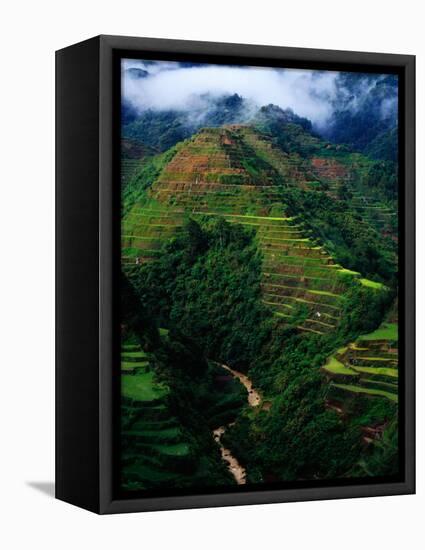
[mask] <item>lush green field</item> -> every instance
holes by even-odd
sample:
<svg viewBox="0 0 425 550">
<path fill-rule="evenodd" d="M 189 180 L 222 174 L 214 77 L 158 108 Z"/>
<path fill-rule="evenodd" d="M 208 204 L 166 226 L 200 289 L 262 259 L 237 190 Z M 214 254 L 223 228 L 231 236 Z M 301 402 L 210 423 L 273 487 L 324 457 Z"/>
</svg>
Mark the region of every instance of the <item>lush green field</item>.
<svg viewBox="0 0 425 550">
<path fill-rule="evenodd" d="M 153 382 L 154 372 L 145 372 L 147 373 L 123 376 L 122 377 L 122 395 L 127 398 L 142 401 L 153 401 L 165 396 L 168 390 Z"/>
<path fill-rule="evenodd" d="M 377 410 L 372 417 L 373 421 L 369 420 L 372 432 L 379 427 L 396 420 L 385 407 L 380 410 L 375 401 L 387 401 L 394 404 L 398 404 L 398 378 L 397 323 L 384 321 L 378 329 L 367 334 L 360 335 L 357 340 L 336 351 L 334 355 L 330 356 L 323 367 L 323 371 L 327 374 L 330 385 L 328 399 L 343 414 L 353 415 L 352 410 L 357 411 L 352 421 L 358 423 L 358 418 L 364 415 L 369 419 L 369 411 Z M 377 453 L 380 442 L 369 438 L 366 434 L 366 441 Z M 365 398 L 359 405 L 355 403 L 359 395 Z M 390 444 L 397 445 L 396 439 Z M 394 408 L 392 415 L 396 412 Z"/>
<path fill-rule="evenodd" d="M 333 374 L 336 374 L 352 376 L 358 376 L 358 373 L 357 373 L 339 361 L 333 356 L 331 356 L 323 368 L 327 371 Z"/>
<path fill-rule="evenodd" d="M 381 339 L 393 341 L 398 341 L 398 325 L 395 323 L 385 323 L 375 331 L 366 335 L 363 335 L 361 339 L 364 340 L 379 340 Z"/>
</svg>

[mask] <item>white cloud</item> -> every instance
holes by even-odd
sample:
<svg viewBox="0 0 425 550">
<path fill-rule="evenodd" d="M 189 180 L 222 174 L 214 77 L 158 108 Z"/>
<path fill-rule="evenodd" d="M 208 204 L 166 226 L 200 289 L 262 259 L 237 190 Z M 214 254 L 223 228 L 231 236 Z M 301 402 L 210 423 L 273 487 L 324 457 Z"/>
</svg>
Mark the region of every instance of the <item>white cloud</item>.
<svg viewBox="0 0 425 550">
<path fill-rule="evenodd" d="M 123 69 L 138 67 L 148 71 L 152 75 L 145 79 L 132 79 L 123 71 L 123 96 L 140 110 L 151 109 L 178 109 L 189 110 L 195 100 L 199 103 L 199 96 L 207 94 L 211 97 L 218 97 L 224 94 L 232 94 L 236 93 L 260 106 L 272 103 L 284 108 L 290 107 L 301 116 L 305 116 L 319 124 L 327 119 L 331 111 L 329 103 L 335 92 L 335 80 L 338 73 L 332 72 L 319 72 L 304 70 L 267 68 L 261 67 L 240 67 L 213 65 L 186 68 L 179 67 L 177 63 L 163 62 L 149 64 L 136 60 L 123 60 Z"/>
<path fill-rule="evenodd" d="M 139 110 L 152 109 L 156 110 L 177 109 L 189 111 L 202 109 L 202 101 L 207 109 L 209 99 L 227 94 L 238 94 L 258 107 L 272 103 L 278 105 L 283 109 L 290 108 L 297 114 L 308 118 L 318 126 L 325 125 L 333 111 L 333 102 L 342 91 L 337 85 L 339 72 L 261 67 L 246 67 L 215 65 L 184 67 L 175 62 L 161 61 L 148 63 L 138 60 L 123 59 L 123 97 Z M 131 78 L 125 69 L 137 67 L 147 70 L 150 74 L 147 78 L 139 79 Z M 351 97 L 349 108 L 355 108 L 359 98 Z"/>
</svg>

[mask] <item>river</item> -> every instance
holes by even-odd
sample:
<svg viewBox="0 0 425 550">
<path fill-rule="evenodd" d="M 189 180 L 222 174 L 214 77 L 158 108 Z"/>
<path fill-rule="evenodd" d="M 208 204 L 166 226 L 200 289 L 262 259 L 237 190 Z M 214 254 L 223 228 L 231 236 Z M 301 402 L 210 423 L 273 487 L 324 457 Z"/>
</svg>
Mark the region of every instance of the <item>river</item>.
<svg viewBox="0 0 425 550">
<path fill-rule="evenodd" d="M 228 427 L 230 427 L 234 424 L 233 422 L 227 425 L 219 427 L 213 430 L 213 435 L 214 439 L 220 448 L 222 458 L 227 464 L 228 469 L 235 479 L 238 485 L 246 484 L 246 470 L 232 454 L 228 448 L 224 447 L 221 441 L 223 435 Z M 247 391 L 247 399 L 250 406 L 255 407 L 259 406 L 261 402 L 261 397 L 258 391 L 253 388 L 252 381 L 244 374 L 231 368 L 225 364 L 217 363 L 220 367 L 226 370 L 244 386 Z"/>
</svg>

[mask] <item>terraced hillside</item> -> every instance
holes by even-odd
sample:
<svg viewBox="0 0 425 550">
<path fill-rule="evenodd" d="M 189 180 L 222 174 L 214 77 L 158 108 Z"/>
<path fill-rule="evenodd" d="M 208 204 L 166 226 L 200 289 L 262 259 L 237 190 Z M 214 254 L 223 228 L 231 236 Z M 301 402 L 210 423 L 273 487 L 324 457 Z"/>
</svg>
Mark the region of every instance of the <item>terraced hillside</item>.
<svg viewBox="0 0 425 550">
<path fill-rule="evenodd" d="M 269 125 L 259 124 L 254 128 L 242 127 L 240 131 L 244 134 L 244 139 L 252 146 L 256 153 L 273 166 L 282 177 L 286 185 L 295 186 L 310 191 L 324 191 L 333 199 L 347 201 L 356 212 L 361 222 L 370 224 L 383 235 L 396 238 L 397 209 L 394 199 L 388 200 L 382 191 L 382 187 L 391 186 L 390 182 L 396 175 L 389 166 L 384 166 L 361 154 L 349 150 L 345 147 L 328 143 L 297 125 L 287 124 L 277 128 L 272 124 L 272 131 Z M 378 193 L 376 184 L 381 187 Z"/>
<path fill-rule="evenodd" d="M 378 329 L 371 333 L 360 336 L 357 340 L 340 349 L 329 358 L 323 369 L 331 381 L 331 392 L 332 400 L 343 404 L 348 395 L 363 395 L 373 397 L 384 398 L 396 403 L 398 399 L 398 326 L 396 322 L 384 322 Z"/>
<path fill-rule="evenodd" d="M 124 188 L 127 184 L 152 155 L 156 154 L 156 150 L 138 141 L 130 139 L 121 139 L 121 183 Z"/>
<path fill-rule="evenodd" d="M 385 83 L 385 75 L 343 74 L 333 77 L 334 93 L 328 94 L 326 75 L 283 71 L 280 87 L 300 91 L 296 106 L 257 103 L 256 94 L 239 95 L 241 68 L 214 66 L 214 75 L 224 74 L 229 91 L 220 96 L 210 88 L 203 65 L 148 61 L 139 79 L 128 72 L 128 59 L 123 67 L 121 134 L 122 140 L 120 321 L 122 344 L 121 384 L 122 410 L 120 485 L 125 495 L 138 496 L 138 490 L 164 494 L 171 488 L 183 494 L 245 484 L 260 489 L 271 483 L 328 482 L 400 476 L 398 395 L 404 367 L 398 363 L 398 195 L 397 129 L 378 124 L 373 115 L 397 95 L 397 80 Z M 154 97 L 156 82 L 181 82 L 178 104 L 171 86 Z M 302 89 L 319 109 L 305 118 Z M 372 87 L 383 84 L 366 106 L 365 82 Z M 199 73 L 199 83 L 189 90 L 193 75 Z M 354 118 L 347 114 L 355 103 L 358 112 Z M 321 115 L 335 111 L 325 123 Z M 270 75 L 275 79 L 280 69 L 273 68 Z"/>
<path fill-rule="evenodd" d="M 122 464 L 122 488 L 127 489 L 153 488 L 164 486 L 171 487 L 182 482 L 193 469 L 193 460 L 187 438 L 177 419 L 170 413 L 168 399 L 170 390 L 167 386 L 157 381 L 148 356 L 137 344 L 123 344 L 121 358 L 122 428 L 121 434 Z"/>
<path fill-rule="evenodd" d="M 297 327 L 302 331 L 321 335 L 333 330 L 338 324 L 344 304 L 346 290 L 353 285 L 364 285 L 378 289 L 383 286 L 362 278 L 359 273 L 345 269 L 337 263 L 306 228 L 302 220 L 288 215 L 282 192 L 288 185 L 313 190 L 318 183 L 313 171 L 313 164 L 297 155 L 288 155 L 274 147 L 268 138 L 248 127 L 231 126 L 205 129 L 186 142 L 165 166 L 144 197 L 130 208 L 122 223 L 122 249 L 123 263 L 136 264 L 148 262 L 159 254 L 163 243 L 173 235 L 187 218 L 222 217 L 231 223 L 237 223 L 254 230 L 263 256 L 263 281 L 264 303 L 271 307 L 284 322 Z"/>
</svg>

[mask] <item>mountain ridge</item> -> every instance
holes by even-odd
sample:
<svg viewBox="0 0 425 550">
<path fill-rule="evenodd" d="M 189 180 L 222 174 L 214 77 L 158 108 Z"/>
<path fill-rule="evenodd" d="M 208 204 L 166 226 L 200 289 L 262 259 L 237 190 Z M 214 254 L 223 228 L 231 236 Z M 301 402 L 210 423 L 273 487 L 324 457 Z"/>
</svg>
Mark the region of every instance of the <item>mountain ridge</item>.
<svg viewBox="0 0 425 550">
<path fill-rule="evenodd" d="M 122 111 L 122 130 L 124 136 L 142 141 L 163 151 L 195 133 L 203 126 L 220 126 L 224 124 L 254 124 L 293 123 L 331 142 L 369 155 L 378 160 L 389 160 L 397 162 L 397 148 L 391 140 L 391 147 L 378 146 L 382 142 L 388 142 L 387 134 L 392 135 L 397 128 L 397 80 L 390 76 L 378 79 L 373 75 L 364 77 L 361 85 L 346 74 L 337 88 L 336 96 L 329 100 L 333 110 L 326 122 L 314 125 L 308 118 L 296 115 L 291 108 L 283 108 L 272 103 L 260 106 L 236 93 L 217 96 L 202 94 L 198 97 L 194 97 L 190 108 L 158 109 L 148 108 L 140 111 L 128 100 L 123 100 Z"/>
<path fill-rule="evenodd" d="M 122 269 L 147 312 L 143 316 L 168 334 L 146 367 L 158 377 L 127 371 L 135 365 L 125 363 L 123 417 L 133 429 L 125 431 L 125 484 L 129 489 L 189 483 L 185 472 L 191 472 L 192 484 L 211 478 L 218 484 L 227 481 L 218 457 L 209 445 L 205 427 L 193 426 L 194 417 L 211 418 L 211 428 L 228 424 L 222 443 L 246 466 L 247 482 L 345 476 L 349 471 L 365 473 L 357 461 L 381 451 L 375 444 L 388 424 L 391 441 L 388 452 L 391 457 L 380 468 L 395 469 L 397 372 L 395 368 L 397 319 L 391 317 L 391 326 L 384 323 L 388 309 L 395 296 L 396 252 L 390 214 L 376 197 L 381 164 L 325 140 L 285 117 L 271 133 L 265 125 L 228 125 L 202 129 L 146 163 L 128 183 L 123 197 L 122 240 Z M 220 375 L 200 364 L 217 359 L 249 375 L 263 396 L 264 407 L 247 413 L 236 390 L 224 393 Z M 165 379 L 180 404 L 158 412 L 155 428 L 128 418 L 148 411 L 146 395 L 158 399 Z M 128 403 L 128 392 L 141 381 L 140 402 Z M 171 454 L 182 471 L 175 478 L 167 455 Z M 143 460 L 137 452 L 144 448 L 149 455 L 154 448 L 153 459 Z M 136 351 L 136 359 L 145 359 L 145 350 Z M 164 395 L 156 406 L 169 407 Z M 204 458 L 210 457 L 205 478 Z M 194 409 L 185 410 L 187 401 Z"/>
<path fill-rule="evenodd" d="M 344 293 L 347 283 L 371 288 L 373 284 L 354 270 L 344 268 L 335 261 L 317 239 L 314 232 L 296 212 L 288 213 L 294 206 L 287 202 L 289 192 L 322 193 L 334 202 L 337 192 L 329 184 L 341 185 L 347 176 L 342 165 L 325 156 L 323 164 L 317 162 L 320 157 L 313 157 L 311 164 L 297 154 L 285 152 L 274 146 L 269 137 L 249 126 L 230 125 L 218 128 L 204 128 L 180 145 L 170 160 L 164 165 L 151 184 L 143 189 L 139 199 L 128 210 L 123 223 L 123 246 L 127 253 L 124 257 L 129 262 L 144 262 L 155 256 L 162 239 L 169 238 L 188 216 L 195 219 L 206 216 L 221 217 L 232 223 L 241 223 L 257 232 L 259 245 L 264 257 L 264 281 L 265 301 L 284 319 L 295 318 L 298 328 L 320 334 L 335 328 L 341 309 L 338 303 L 340 292 Z M 318 177 L 326 190 L 317 191 Z M 152 234 L 153 226 L 158 227 L 158 233 Z M 378 280 L 375 288 L 384 287 Z M 319 139 L 315 146 L 323 145 Z"/>
</svg>

